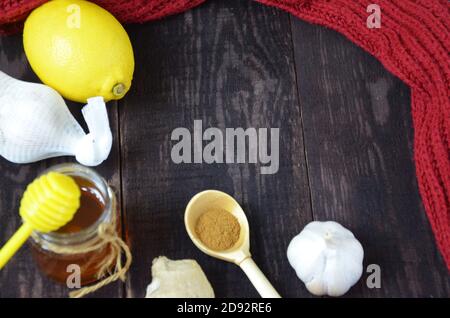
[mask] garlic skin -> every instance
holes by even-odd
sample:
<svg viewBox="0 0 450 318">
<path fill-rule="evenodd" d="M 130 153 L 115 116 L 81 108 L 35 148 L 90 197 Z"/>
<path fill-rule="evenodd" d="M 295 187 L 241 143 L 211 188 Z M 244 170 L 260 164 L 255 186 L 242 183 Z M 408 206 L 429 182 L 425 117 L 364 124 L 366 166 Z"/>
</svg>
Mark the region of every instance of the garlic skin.
<svg viewBox="0 0 450 318">
<path fill-rule="evenodd" d="M 46 85 L 26 82 L 15 79 L 0 71 L 0 155 L 11 162 L 20 164 L 34 162 L 53 157 L 64 156 L 75 156 L 78 162 L 87 166 L 96 166 L 103 162 L 109 155 L 112 145 L 112 137 L 105 105 L 102 97 L 95 97 L 88 99 L 88 104 L 81 110 L 89 128 L 89 134 L 86 134 L 70 112 L 62 97 L 53 89 Z"/>
<path fill-rule="evenodd" d="M 309 292 L 317 296 L 326 295 L 337 297 L 343 295 L 358 281 L 362 274 L 363 268 L 363 260 L 364 254 L 362 246 L 358 240 L 354 237 L 353 233 L 338 223 L 333 221 L 321 222 L 315 221 L 308 224 L 298 235 L 293 238 L 288 247 L 287 252 L 287 256 L 290 264 L 295 270 L 297 275 L 304 283 Z"/>
</svg>

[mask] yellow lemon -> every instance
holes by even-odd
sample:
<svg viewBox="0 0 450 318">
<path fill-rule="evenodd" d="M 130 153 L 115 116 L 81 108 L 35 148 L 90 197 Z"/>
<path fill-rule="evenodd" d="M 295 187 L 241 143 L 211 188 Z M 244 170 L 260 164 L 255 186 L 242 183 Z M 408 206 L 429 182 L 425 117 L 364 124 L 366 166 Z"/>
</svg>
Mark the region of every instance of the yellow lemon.
<svg viewBox="0 0 450 318">
<path fill-rule="evenodd" d="M 85 103 L 88 97 L 103 96 L 106 101 L 122 98 L 130 88 L 134 69 L 134 60 L 132 46 L 128 36 L 121 24 L 107 11 L 95 4 L 81 0 L 55 0 L 46 3 L 36 9 L 30 14 L 25 23 L 23 35 L 24 50 L 31 66 L 42 82 L 57 90 L 61 95 L 70 100 Z"/>
</svg>

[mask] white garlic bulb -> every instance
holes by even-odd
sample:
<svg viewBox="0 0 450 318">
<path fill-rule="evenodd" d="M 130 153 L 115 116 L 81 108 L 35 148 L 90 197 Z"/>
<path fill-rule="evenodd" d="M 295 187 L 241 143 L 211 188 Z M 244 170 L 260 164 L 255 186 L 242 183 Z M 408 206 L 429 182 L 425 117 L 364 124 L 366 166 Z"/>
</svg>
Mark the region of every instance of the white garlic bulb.
<svg viewBox="0 0 450 318">
<path fill-rule="evenodd" d="M 13 78 L 0 71 L 0 155 L 13 163 L 29 163 L 52 157 L 63 156 L 75 156 L 78 162 L 87 166 L 96 166 L 106 160 L 111 150 L 112 142 L 112 137 L 105 104 L 102 97 L 95 97 L 88 99 L 88 104 L 81 110 L 89 128 L 89 134 L 85 133 L 68 109 L 62 97 L 53 89 L 45 85 L 21 81 Z"/>
<path fill-rule="evenodd" d="M 314 295 L 319 295 L 340 296 L 344 294 L 358 281 L 362 274 L 364 252 L 360 243 L 351 232 L 338 223 L 333 221 L 323 222 L 314 221 L 308 224 L 298 235 L 293 238 L 288 247 L 287 254 L 289 262 L 295 270 L 298 277 L 304 282 L 307 289 Z"/>
</svg>

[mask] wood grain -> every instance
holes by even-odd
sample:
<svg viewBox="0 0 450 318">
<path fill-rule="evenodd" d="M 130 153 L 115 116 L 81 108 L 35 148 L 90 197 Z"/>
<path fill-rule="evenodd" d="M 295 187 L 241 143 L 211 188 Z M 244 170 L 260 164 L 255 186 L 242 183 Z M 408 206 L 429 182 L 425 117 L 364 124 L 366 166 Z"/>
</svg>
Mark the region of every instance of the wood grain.
<svg viewBox="0 0 450 318">
<path fill-rule="evenodd" d="M 37 163 L 21 165 L 13 164 L 0 157 L 0 218 L 1 222 L 0 231 L 0 245 L 8 239 L 20 225 L 21 221 L 18 214 L 19 202 L 26 186 L 44 170 L 56 164 L 66 162 L 75 162 L 74 158 L 65 157 L 46 160 Z M 40 273 L 33 260 L 27 243 L 0 273 L 0 298 L 13 297 L 64 297 L 68 296 L 68 290 L 65 286 L 52 281 Z M 32 82 L 40 82 L 31 69 L 24 54 L 21 35 L 0 37 L 0 70 L 16 78 Z M 109 103 L 109 116 L 115 142 L 109 159 L 99 167 L 95 168 L 109 183 L 118 193 L 120 200 L 119 149 L 117 103 Z M 92 295 L 98 297 L 121 297 L 123 293 L 123 283 L 115 283 Z M 69 108 L 80 124 L 86 129 L 81 113 L 81 104 L 68 102 Z"/>
<path fill-rule="evenodd" d="M 311 190 L 314 220 L 336 220 L 352 230 L 365 248 L 365 265 L 378 264 L 381 268 L 381 289 L 368 289 L 365 284 L 366 274 L 350 292 L 347 296 L 368 297 L 448 297 L 450 290 L 447 270 L 437 248 L 418 193 L 413 160 L 413 138 L 410 107 L 410 93 L 406 85 L 385 70 L 380 63 L 334 31 L 307 24 L 292 17 L 292 25 L 298 80 L 299 97 L 301 101 L 306 152 Z"/>
<path fill-rule="evenodd" d="M 128 239 L 135 258 L 127 286 L 127 297 L 142 297 L 151 278 L 150 271 L 152 259 L 160 255 L 175 259 L 192 258 L 198 261 L 208 276 L 218 297 L 256 297 L 257 293 L 237 266 L 216 260 L 199 252 L 187 236 L 183 221 L 184 210 L 191 197 L 198 192 L 207 189 L 219 189 L 232 195 L 241 203 L 249 218 L 251 229 L 251 247 L 255 260 L 283 296 L 307 296 L 287 261 L 286 250 L 289 241 L 311 218 L 309 190 L 307 184 L 299 106 L 297 98 L 289 19 L 286 13 L 246 1 L 212 1 L 189 12 L 154 23 L 127 28 L 135 47 L 137 69 L 132 92 L 120 104 L 121 139 L 122 149 L 123 200 Z M 260 175 L 260 164 L 174 164 L 171 160 L 171 131 L 178 127 L 185 127 L 192 131 L 194 119 L 202 119 L 205 127 L 234 128 L 239 127 L 280 128 L 280 170 L 275 175 Z"/>
</svg>

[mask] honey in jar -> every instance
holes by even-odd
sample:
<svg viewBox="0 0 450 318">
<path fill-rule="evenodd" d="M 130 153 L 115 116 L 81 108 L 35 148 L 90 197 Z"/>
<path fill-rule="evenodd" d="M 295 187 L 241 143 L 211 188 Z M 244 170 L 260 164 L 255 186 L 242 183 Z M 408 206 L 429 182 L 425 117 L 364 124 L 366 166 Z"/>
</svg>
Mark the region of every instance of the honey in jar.
<svg viewBox="0 0 450 318">
<path fill-rule="evenodd" d="M 69 175 L 75 180 L 81 190 L 80 207 L 70 222 L 55 232 L 46 233 L 34 232 L 32 236 L 32 252 L 37 264 L 43 273 L 55 280 L 62 283 L 66 283 L 67 279 L 73 272 L 74 264 L 79 270 L 81 285 L 89 284 L 99 279 L 98 275 L 100 267 L 113 251 L 107 244 L 95 249 L 91 250 L 99 240 L 98 235 L 101 224 L 115 224 L 117 214 L 115 200 L 115 195 L 104 179 L 91 169 L 75 164 L 64 164 L 52 168 L 43 173 L 53 171 Z"/>
</svg>

